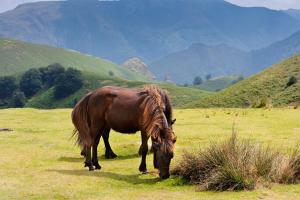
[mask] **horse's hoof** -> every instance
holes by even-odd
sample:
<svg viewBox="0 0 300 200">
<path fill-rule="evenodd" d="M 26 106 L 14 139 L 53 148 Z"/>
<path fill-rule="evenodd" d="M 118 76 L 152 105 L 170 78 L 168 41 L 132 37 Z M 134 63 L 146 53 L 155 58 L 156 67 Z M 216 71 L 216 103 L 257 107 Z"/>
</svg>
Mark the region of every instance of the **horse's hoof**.
<svg viewBox="0 0 300 200">
<path fill-rule="evenodd" d="M 112 159 L 117 158 L 117 155 L 115 153 L 111 152 L 107 152 L 105 155 L 105 158 L 108 159 Z"/>
<path fill-rule="evenodd" d="M 89 171 L 94 171 L 95 170 L 94 166 L 89 166 Z"/>
<path fill-rule="evenodd" d="M 94 166 L 96 170 L 100 170 L 101 168 L 102 167 L 98 164 L 94 164 Z"/>
<path fill-rule="evenodd" d="M 142 171 L 142 174 L 145 175 L 150 173 L 146 170 L 147 171 Z"/>
</svg>

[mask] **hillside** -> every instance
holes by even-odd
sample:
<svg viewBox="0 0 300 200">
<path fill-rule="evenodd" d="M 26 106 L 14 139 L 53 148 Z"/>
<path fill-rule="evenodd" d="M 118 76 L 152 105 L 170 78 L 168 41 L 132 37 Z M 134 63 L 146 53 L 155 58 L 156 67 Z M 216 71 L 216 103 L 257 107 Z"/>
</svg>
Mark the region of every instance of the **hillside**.
<svg viewBox="0 0 300 200">
<path fill-rule="evenodd" d="M 51 88 L 36 95 L 28 101 L 25 107 L 42 108 L 60 108 L 73 107 L 75 103 L 81 99 L 85 94 L 96 89 L 107 85 L 111 85 L 131 88 L 134 87 L 141 87 L 148 83 L 136 81 L 132 81 L 116 78 L 110 78 L 92 75 L 94 74 L 84 73 L 85 84 L 81 89 L 72 95 L 64 99 L 56 100 L 53 95 L 54 90 Z M 175 85 L 171 84 L 163 83 L 157 83 L 160 87 L 168 91 L 173 104 L 176 108 L 180 108 L 185 107 L 190 102 L 206 97 L 213 93 L 193 88 L 179 87 Z"/>
<path fill-rule="evenodd" d="M 184 49 L 195 43 L 202 43 L 208 45 L 226 44 L 233 47 L 247 50 L 261 48 L 287 37 L 299 29 L 300 22 L 283 12 L 261 8 L 247 8 L 234 5 L 222 0 L 128 0 L 112 1 L 82 0 L 69 0 L 65 1 L 49 1 L 23 4 L 13 10 L 0 14 L 0 37 L 6 37 L 71 49 L 108 59 L 120 63 L 132 57 L 139 57 L 147 63 L 151 63 L 161 57 Z"/>
<path fill-rule="evenodd" d="M 216 77 L 204 82 L 198 86 L 196 86 L 196 88 L 207 91 L 219 91 L 228 87 L 240 81 L 241 81 L 242 77 L 238 76 L 227 76 L 225 77 Z"/>
<path fill-rule="evenodd" d="M 300 104 L 300 55 L 297 55 L 288 59 L 265 70 L 258 74 L 244 80 L 222 91 L 203 99 L 195 101 L 188 104 L 187 107 L 247 107 L 251 106 L 255 107 L 260 106 L 264 106 L 264 104 L 271 104 L 274 106 L 283 106 L 296 104 Z M 290 86 L 286 86 L 292 76 L 295 76 L 298 80 L 298 82 Z"/>
<path fill-rule="evenodd" d="M 109 71 L 113 72 L 114 76 L 132 80 L 145 80 L 145 77 L 132 72 L 124 68 L 120 67 L 113 63 L 109 61 L 88 55 L 84 55 L 74 51 L 63 49 L 51 47 L 43 45 L 37 45 L 29 43 L 19 41 L 4 39 L 0 39 L 0 70 L 1 76 L 9 75 L 13 75 L 17 73 L 23 72 L 30 68 L 37 68 L 46 66 L 53 63 L 59 63 L 66 67 L 71 67 L 76 68 L 80 70 L 94 73 L 103 76 L 109 76 Z"/>
</svg>

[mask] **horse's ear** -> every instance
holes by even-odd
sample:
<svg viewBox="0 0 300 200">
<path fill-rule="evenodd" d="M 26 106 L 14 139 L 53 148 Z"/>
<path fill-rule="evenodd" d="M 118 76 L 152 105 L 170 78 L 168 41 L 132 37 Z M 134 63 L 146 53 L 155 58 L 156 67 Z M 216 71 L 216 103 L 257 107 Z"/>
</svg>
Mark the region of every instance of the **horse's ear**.
<svg viewBox="0 0 300 200">
<path fill-rule="evenodd" d="M 173 143 L 176 143 L 177 139 L 177 136 L 175 136 L 172 140 Z"/>
<path fill-rule="evenodd" d="M 176 120 L 176 118 L 171 121 L 171 125 L 175 124 Z"/>
</svg>

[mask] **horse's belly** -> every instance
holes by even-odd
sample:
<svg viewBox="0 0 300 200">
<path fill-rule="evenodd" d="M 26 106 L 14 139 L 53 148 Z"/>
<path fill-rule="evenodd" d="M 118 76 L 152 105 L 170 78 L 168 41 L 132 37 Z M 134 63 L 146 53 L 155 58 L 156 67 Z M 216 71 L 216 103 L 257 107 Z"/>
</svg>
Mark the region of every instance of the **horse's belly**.
<svg viewBox="0 0 300 200">
<path fill-rule="evenodd" d="M 132 114 L 130 115 L 126 113 L 119 112 L 117 115 L 111 115 L 109 112 L 106 118 L 106 120 L 110 127 L 114 130 L 121 133 L 135 133 L 140 130 L 139 125 L 138 119 L 133 115 Z"/>
<path fill-rule="evenodd" d="M 137 126 L 133 126 L 132 124 L 128 123 L 121 123 L 119 120 L 119 123 L 115 122 L 117 123 L 112 122 L 108 122 L 111 128 L 115 131 L 122 133 L 129 134 L 133 134 L 140 130 L 139 129 Z"/>
</svg>

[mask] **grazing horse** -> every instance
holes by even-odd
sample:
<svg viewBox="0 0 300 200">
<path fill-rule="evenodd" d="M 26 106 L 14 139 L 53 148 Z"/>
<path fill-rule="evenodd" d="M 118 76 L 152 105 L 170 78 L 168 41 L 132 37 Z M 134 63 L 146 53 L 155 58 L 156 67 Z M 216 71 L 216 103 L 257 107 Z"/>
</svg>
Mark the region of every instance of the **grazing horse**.
<svg viewBox="0 0 300 200">
<path fill-rule="evenodd" d="M 72 120 L 75 127 L 74 133 L 78 136 L 77 142 L 84 151 L 86 159 L 85 164 L 90 170 L 101 169 L 98 161 L 97 148 L 102 135 L 106 148 L 106 155 L 115 156 L 111 149 L 108 140 L 109 133 L 111 129 L 121 133 L 134 133 L 141 131 L 142 142 L 139 153 L 143 156 L 139 168 L 142 173 L 147 173 L 146 162 L 146 157 L 148 150 L 148 140 L 151 136 L 154 159 L 154 167 L 160 170 L 159 176 L 164 179 L 170 177 L 169 170 L 170 163 L 173 156 L 174 145 L 176 141 L 176 137 L 171 126 L 176 121 L 172 119 L 172 108 L 167 94 L 162 90 L 156 86 L 151 85 L 138 89 L 129 89 L 117 87 L 106 86 L 88 94 L 77 103 L 72 113 Z M 92 157 L 91 155 L 92 148 Z"/>
</svg>

